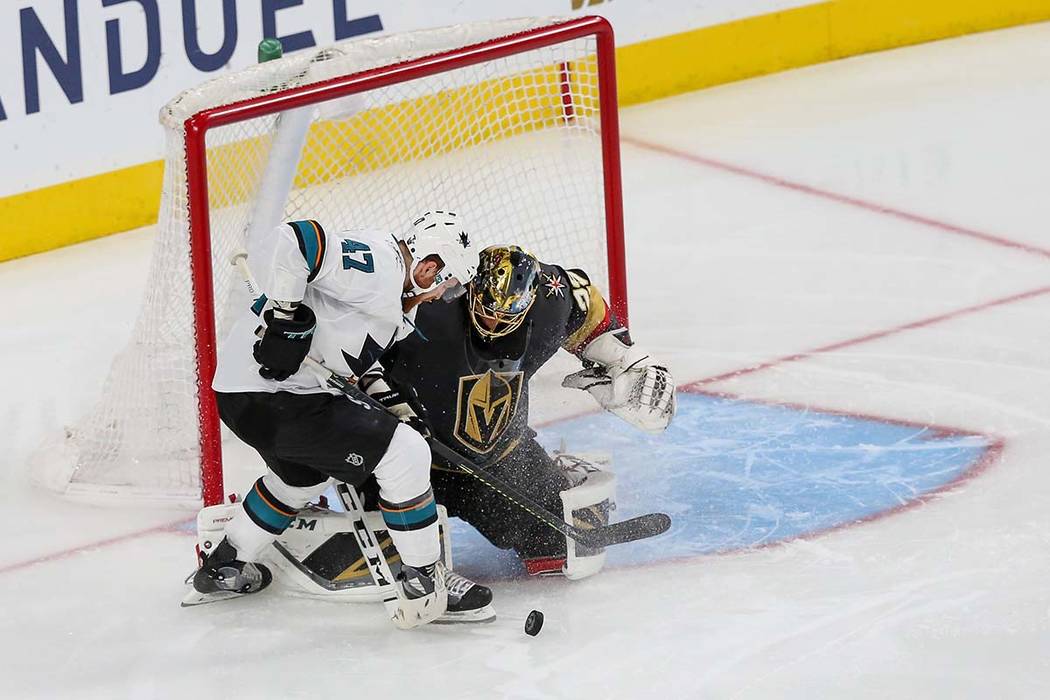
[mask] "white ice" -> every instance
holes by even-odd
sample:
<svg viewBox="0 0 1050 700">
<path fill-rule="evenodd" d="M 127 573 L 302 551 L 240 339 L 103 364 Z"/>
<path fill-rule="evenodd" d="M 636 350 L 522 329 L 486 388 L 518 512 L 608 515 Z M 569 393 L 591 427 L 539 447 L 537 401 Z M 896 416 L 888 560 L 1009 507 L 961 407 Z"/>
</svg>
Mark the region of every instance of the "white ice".
<svg viewBox="0 0 1050 700">
<path fill-rule="evenodd" d="M 632 334 L 668 363 L 681 383 L 716 377 L 768 362 L 770 367 L 704 385 L 743 397 L 951 426 L 1001 437 L 1006 449 L 982 474 L 919 508 L 821 536 L 759 550 L 607 572 L 583 583 L 534 580 L 494 584 L 502 621 L 487 626 L 399 632 L 383 620 L 380 606 L 345 606 L 274 596 L 181 610 L 182 580 L 193 565 L 192 538 L 167 526 L 187 518 L 185 511 L 79 506 L 28 486 L 24 464 L 40 442 L 93 405 L 112 355 L 127 341 L 143 289 L 153 231 L 138 231 L 0 265 L 3 377 L 0 501 L 7 523 L 0 563 L 0 696 L 129 698 L 379 696 L 563 698 L 712 697 L 739 698 L 1046 697 L 1050 681 L 1050 479 L 1044 462 L 1050 451 L 1050 199 L 1045 192 L 1050 160 L 1050 25 L 1042 24 L 861 57 L 686 95 L 621 112 Z M 536 639 L 522 635 L 520 619 L 533 607 L 546 611 L 546 628 Z"/>
</svg>

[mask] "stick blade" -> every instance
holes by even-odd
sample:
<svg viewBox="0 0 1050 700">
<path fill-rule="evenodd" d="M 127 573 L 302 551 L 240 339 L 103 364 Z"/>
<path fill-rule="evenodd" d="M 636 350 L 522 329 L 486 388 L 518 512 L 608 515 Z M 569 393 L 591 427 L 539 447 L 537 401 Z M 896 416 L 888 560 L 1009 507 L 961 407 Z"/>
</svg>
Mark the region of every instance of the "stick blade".
<svg viewBox="0 0 1050 700">
<path fill-rule="evenodd" d="M 671 524 L 671 518 L 666 513 L 651 513 L 591 530 L 582 531 L 583 536 L 581 540 L 587 546 L 597 548 L 626 543 L 656 536 L 666 532 Z"/>
</svg>

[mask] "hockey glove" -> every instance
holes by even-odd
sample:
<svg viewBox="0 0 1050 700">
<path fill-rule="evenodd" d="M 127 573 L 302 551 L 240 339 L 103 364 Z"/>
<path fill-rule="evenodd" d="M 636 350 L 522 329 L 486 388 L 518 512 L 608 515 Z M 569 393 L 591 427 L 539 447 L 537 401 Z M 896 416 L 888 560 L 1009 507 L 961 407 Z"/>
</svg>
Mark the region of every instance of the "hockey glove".
<svg viewBox="0 0 1050 700">
<path fill-rule="evenodd" d="M 426 411 L 418 399 L 418 395 L 411 386 L 405 386 L 394 389 L 390 387 L 380 371 L 372 370 L 363 374 L 359 381 L 359 387 L 374 399 L 399 420 L 426 437 L 431 435 L 426 420 Z"/>
<path fill-rule="evenodd" d="M 591 394 L 602 407 L 642 430 L 655 433 L 664 431 L 676 411 L 675 388 L 670 373 L 663 366 L 651 365 L 643 367 L 634 367 L 614 374 L 602 367 L 591 367 L 569 375 L 562 381 L 562 386 L 584 390 Z"/>
<path fill-rule="evenodd" d="M 587 391 L 606 409 L 638 428 L 655 433 L 665 429 L 674 415 L 676 408 L 676 392 L 673 378 L 667 368 L 653 363 L 651 357 L 634 345 L 625 329 L 615 329 L 600 335 L 589 343 L 580 354 L 585 362 L 597 365 L 569 375 L 562 382 L 563 386 Z"/>
<path fill-rule="evenodd" d="M 259 374 L 264 378 L 279 381 L 284 381 L 297 372 L 309 351 L 316 324 L 315 315 L 309 307 L 299 304 L 290 318 L 282 318 L 274 315 L 274 309 L 267 310 L 263 315 L 266 326 L 263 338 L 255 343 L 253 351 L 254 358 L 260 365 Z"/>
</svg>

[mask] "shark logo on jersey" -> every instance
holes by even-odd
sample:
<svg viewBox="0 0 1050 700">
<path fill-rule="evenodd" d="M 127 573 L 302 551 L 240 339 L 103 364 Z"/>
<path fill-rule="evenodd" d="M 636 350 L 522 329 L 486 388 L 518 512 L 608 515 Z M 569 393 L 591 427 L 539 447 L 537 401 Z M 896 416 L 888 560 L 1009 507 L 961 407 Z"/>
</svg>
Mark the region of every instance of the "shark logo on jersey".
<svg viewBox="0 0 1050 700">
<path fill-rule="evenodd" d="M 345 362 L 350 369 L 356 376 L 360 376 L 373 366 L 388 346 L 380 345 L 370 334 L 366 334 L 362 347 L 357 357 L 351 355 L 344 350 L 341 351 Z"/>
<path fill-rule="evenodd" d="M 457 440 L 476 452 L 485 453 L 491 451 L 515 414 L 523 383 L 524 372 L 497 373 L 490 370 L 483 374 L 460 377 L 459 384 L 456 421 L 453 433 Z"/>
</svg>

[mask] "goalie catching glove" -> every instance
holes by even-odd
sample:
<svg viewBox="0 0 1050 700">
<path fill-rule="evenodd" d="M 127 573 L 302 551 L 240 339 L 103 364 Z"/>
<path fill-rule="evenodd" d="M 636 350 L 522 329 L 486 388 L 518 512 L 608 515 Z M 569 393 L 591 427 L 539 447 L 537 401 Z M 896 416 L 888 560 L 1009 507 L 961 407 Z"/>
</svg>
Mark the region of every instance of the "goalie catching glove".
<svg viewBox="0 0 1050 700">
<path fill-rule="evenodd" d="M 676 392 L 673 378 L 666 367 L 653 364 L 649 355 L 620 339 L 618 333 L 625 333 L 625 328 L 601 334 L 582 351 L 581 358 L 596 365 L 569 375 L 562 381 L 562 386 L 584 390 L 590 393 L 602 407 L 640 429 L 655 433 L 663 431 L 668 425 L 676 410 Z"/>
</svg>

